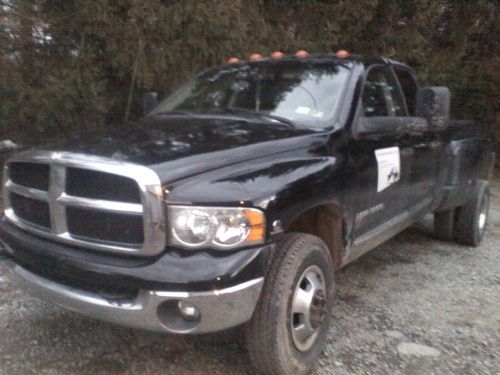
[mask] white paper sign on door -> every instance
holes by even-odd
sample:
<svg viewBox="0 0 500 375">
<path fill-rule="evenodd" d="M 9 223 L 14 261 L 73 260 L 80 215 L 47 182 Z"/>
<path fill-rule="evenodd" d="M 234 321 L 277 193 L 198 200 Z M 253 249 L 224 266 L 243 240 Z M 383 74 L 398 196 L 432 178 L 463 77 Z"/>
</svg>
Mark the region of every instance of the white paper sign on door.
<svg viewBox="0 0 500 375">
<path fill-rule="evenodd" d="M 400 152 L 399 147 L 391 147 L 387 148 L 375 150 L 375 154 L 377 162 L 378 168 L 378 176 L 377 193 L 385 189 L 400 180 Z"/>
</svg>

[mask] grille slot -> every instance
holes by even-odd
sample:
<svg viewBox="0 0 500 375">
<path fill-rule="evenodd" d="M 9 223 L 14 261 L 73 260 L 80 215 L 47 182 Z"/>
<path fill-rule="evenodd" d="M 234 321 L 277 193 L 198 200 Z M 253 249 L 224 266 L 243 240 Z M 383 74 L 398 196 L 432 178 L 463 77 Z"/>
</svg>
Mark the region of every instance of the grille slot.
<svg viewBox="0 0 500 375">
<path fill-rule="evenodd" d="M 41 227 L 49 229 L 50 227 L 50 214 L 49 207 L 48 203 L 30 198 L 25 197 L 14 193 L 10 193 L 10 204 L 16 215 L 21 219 L 28 222 L 32 223 Z"/>
<path fill-rule="evenodd" d="M 157 174 L 149 168 L 131 163 L 67 152 L 28 151 L 12 156 L 7 162 L 8 167 L 3 182 L 5 217 L 11 222 L 24 230 L 52 240 L 95 250 L 141 256 L 157 255 L 164 250 L 166 245 L 165 214 L 161 184 Z"/>
<path fill-rule="evenodd" d="M 98 171 L 88 170 L 77 168 L 67 168 L 66 193 L 73 196 L 96 199 L 116 201 L 131 203 L 141 203 L 140 193 L 136 182 L 131 178 L 115 175 Z"/>
<path fill-rule="evenodd" d="M 141 216 L 113 213 L 109 212 L 88 210 L 84 208 L 68 207 L 66 211 L 68 231 L 73 235 L 83 238 L 91 238 L 109 242 L 126 244 L 131 245 L 141 245 L 144 241 L 143 220 Z"/>
<path fill-rule="evenodd" d="M 36 163 L 15 162 L 9 164 L 9 175 L 12 182 L 24 186 L 44 191 L 48 191 L 49 185 L 49 178 L 50 170 L 49 165 Z"/>
</svg>

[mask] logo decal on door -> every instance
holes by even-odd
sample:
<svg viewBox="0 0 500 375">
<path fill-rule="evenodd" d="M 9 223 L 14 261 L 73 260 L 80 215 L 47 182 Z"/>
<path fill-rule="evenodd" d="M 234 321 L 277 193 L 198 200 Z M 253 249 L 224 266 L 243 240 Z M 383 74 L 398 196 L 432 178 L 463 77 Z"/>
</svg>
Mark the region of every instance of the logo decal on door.
<svg viewBox="0 0 500 375">
<path fill-rule="evenodd" d="M 400 177 L 400 152 L 399 147 L 391 147 L 387 148 L 375 150 L 375 154 L 377 162 L 378 170 L 378 174 L 377 193 L 382 191 L 391 185 L 399 181 Z"/>
</svg>

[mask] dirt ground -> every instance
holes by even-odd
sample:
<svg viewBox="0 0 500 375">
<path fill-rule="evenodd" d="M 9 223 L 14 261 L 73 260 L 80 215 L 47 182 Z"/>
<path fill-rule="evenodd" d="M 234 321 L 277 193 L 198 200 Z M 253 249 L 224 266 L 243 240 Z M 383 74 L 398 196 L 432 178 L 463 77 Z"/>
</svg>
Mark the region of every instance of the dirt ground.
<svg viewBox="0 0 500 375">
<path fill-rule="evenodd" d="M 500 179 L 494 183 L 489 230 L 480 248 L 469 248 L 432 239 L 429 235 L 429 221 L 416 225 L 337 273 L 337 301 L 327 346 L 314 372 L 322 374 L 500 374 Z M 245 350 L 234 338 L 234 333 L 189 338 L 156 334 L 123 328 L 92 320 L 41 302 L 16 289 L 9 279 L 6 268 L 0 265 L 0 374 L 252 374 Z"/>
</svg>

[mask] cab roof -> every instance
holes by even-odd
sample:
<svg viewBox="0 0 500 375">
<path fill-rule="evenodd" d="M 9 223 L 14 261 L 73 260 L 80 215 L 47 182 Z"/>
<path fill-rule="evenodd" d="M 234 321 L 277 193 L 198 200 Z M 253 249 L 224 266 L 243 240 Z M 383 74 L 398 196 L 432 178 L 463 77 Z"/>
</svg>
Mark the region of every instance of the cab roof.
<svg viewBox="0 0 500 375">
<path fill-rule="evenodd" d="M 293 60 L 308 61 L 316 61 L 320 60 L 324 61 L 341 62 L 352 62 L 361 64 L 368 67 L 372 65 L 379 64 L 396 65 L 405 67 L 411 69 L 409 66 L 400 62 L 386 58 L 373 56 L 353 55 L 343 58 L 336 56 L 336 54 L 311 54 L 310 56 L 304 57 L 299 57 L 292 55 L 286 55 L 280 59 L 276 59 L 271 57 L 263 57 L 262 59 L 254 61 L 249 61 L 241 60 L 240 63 L 255 63 L 269 61 L 278 61 L 282 60 L 287 61 Z"/>
</svg>

